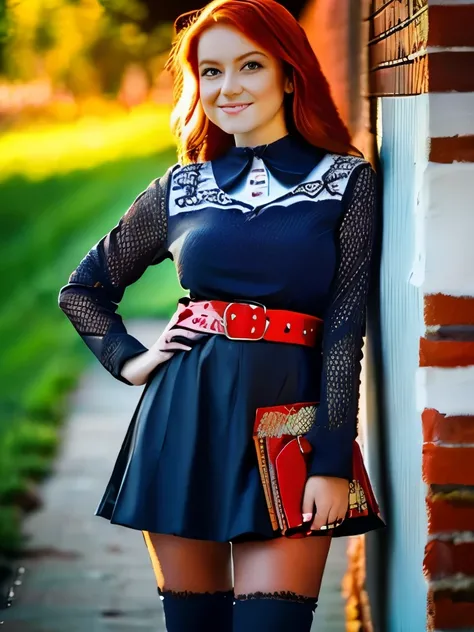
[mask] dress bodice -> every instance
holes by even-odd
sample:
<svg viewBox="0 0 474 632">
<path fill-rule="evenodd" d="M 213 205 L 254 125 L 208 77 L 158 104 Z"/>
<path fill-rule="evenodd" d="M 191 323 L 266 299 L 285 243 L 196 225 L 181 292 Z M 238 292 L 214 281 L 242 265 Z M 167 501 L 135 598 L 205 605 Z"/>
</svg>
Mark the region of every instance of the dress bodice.
<svg viewBox="0 0 474 632">
<path fill-rule="evenodd" d="M 320 398 L 316 422 L 308 437 L 313 446 L 312 474 L 351 478 L 353 440 L 357 433 L 360 365 L 375 229 L 375 175 L 369 163 L 359 158 L 333 154 L 288 136 L 264 148 L 233 148 L 218 160 L 171 167 L 166 200 L 162 194 L 160 179 L 156 179 L 136 199 L 117 225 L 90 250 L 69 277 L 69 282 L 60 291 L 59 304 L 89 347 L 101 362 L 118 380 L 130 384 L 121 374 L 121 368 L 128 359 L 146 351 L 146 347 L 128 333 L 117 310 L 125 289 L 139 278 L 148 266 L 173 258 L 181 285 L 195 298 L 243 299 L 262 301 L 267 307 L 300 311 L 321 317 L 324 322 Z M 280 186 L 280 193 L 250 201 L 245 185 L 257 153 Z"/>
<path fill-rule="evenodd" d="M 173 256 L 180 282 L 193 298 L 230 300 L 235 299 L 252 299 L 263 303 L 270 308 L 295 310 L 322 317 L 328 301 L 337 261 L 337 230 L 343 213 L 345 196 L 351 175 L 361 163 L 360 159 L 327 154 L 322 158 L 315 156 L 314 166 L 304 179 L 292 185 L 281 183 L 269 172 L 270 195 L 251 200 L 247 187 L 241 186 L 228 193 L 218 186 L 212 162 L 200 163 L 176 168 L 171 177 L 169 208 L 168 247 Z M 279 193 L 276 197 L 273 188 Z"/>
</svg>

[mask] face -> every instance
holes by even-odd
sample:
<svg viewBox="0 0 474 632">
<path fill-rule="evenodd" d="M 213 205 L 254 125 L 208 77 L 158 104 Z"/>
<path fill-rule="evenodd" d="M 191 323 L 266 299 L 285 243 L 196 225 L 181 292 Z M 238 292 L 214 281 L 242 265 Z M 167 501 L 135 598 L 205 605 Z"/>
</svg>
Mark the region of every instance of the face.
<svg viewBox="0 0 474 632">
<path fill-rule="evenodd" d="M 279 139 L 287 133 L 284 117 L 283 101 L 285 92 L 293 92 L 290 80 L 284 76 L 282 63 L 231 26 L 223 25 L 216 25 L 203 32 L 199 38 L 198 47 L 199 83 L 201 104 L 206 115 L 212 122 L 228 134 L 234 134 L 236 146 L 254 146 L 269 143 Z"/>
</svg>

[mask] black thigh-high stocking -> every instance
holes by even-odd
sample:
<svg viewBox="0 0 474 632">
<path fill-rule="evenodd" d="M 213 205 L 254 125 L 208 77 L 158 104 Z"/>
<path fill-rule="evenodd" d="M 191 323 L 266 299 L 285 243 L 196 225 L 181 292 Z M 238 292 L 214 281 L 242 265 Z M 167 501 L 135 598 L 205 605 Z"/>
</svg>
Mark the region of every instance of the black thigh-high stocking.
<svg viewBox="0 0 474 632">
<path fill-rule="evenodd" d="M 231 553 L 230 543 L 215 542 L 191 539 L 168 535 L 143 532 L 144 539 L 150 556 L 156 580 L 159 595 L 162 602 L 167 632 L 232 632 L 233 601 Z"/>
<path fill-rule="evenodd" d="M 253 541 L 234 543 L 233 548 L 235 591 L 233 611 L 233 632 L 310 632 L 322 578 L 331 540 L 330 536 L 293 539 L 282 537 L 267 541 Z"/>
<path fill-rule="evenodd" d="M 317 598 L 309 597 L 286 591 L 270 593 L 258 592 L 235 596 L 233 616 L 233 632 L 285 632 L 292 630 L 299 632 L 310 632 L 317 603 Z"/>
<path fill-rule="evenodd" d="M 187 591 L 162 590 L 158 587 L 158 592 L 163 604 L 167 632 L 232 632 L 233 602 L 233 590 L 202 593 Z"/>
</svg>

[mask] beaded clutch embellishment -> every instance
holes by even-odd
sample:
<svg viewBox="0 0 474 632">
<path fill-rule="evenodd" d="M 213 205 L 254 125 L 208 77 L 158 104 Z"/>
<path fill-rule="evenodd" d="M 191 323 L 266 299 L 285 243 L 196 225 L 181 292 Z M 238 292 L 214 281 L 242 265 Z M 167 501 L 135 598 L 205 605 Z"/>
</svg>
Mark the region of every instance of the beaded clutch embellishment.
<svg viewBox="0 0 474 632">
<path fill-rule="evenodd" d="M 308 468 L 312 450 L 312 446 L 304 436 L 315 422 L 318 402 L 304 402 L 292 404 L 260 408 L 256 411 L 253 436 L 256 450 L 259 469 L 272 527 L 288 537 L 303 537 L 311 535 L 310 523 L 302 523 L 302 501 L 308 474 Z M 358 441 L 353 441 L 353 478 L 349 483 L 349 503 L 345 519 L 340 526 L 335 527 L 335 531 L 341 532 L 347 529 L 347 520 L 371 516 L 382 523 L 379 510 L 366 470 Z"/>
</svg>

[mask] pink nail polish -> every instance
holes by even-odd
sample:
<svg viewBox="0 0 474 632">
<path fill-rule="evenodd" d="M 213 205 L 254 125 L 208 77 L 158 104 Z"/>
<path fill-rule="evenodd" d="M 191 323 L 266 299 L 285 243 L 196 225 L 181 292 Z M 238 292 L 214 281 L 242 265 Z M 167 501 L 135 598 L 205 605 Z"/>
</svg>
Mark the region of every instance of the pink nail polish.
<svg viewBox="0 0 474 632">
<path fill-rule="evenodd" d="M 303 520 L 303 522 L 307 522 L 311 520 L 312 518 L 312 513 L 304 513 L 302 514 Z"/>
</svg>

